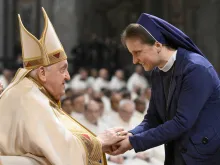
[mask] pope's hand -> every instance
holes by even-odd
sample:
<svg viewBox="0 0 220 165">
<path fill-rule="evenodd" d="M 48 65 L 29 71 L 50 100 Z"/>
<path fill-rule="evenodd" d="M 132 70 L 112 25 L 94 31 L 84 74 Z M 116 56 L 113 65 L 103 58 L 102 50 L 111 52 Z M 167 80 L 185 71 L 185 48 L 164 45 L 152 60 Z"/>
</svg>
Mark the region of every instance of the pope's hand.
<svg viewBox="0 0 220 165">
<path fill-rule="evenodd" d="M 125 130 L 122 128 L 112 128 L 105 130 L 105 131 L 97 136 L 97 138 L 100 142 L 102 144 L 102 148 L 103 152 L 109 153 L 107 152 L 112 152 L 112 145 L 118 143 L 118 142 L 123 140 L 125 139 L 127 135 L 127 131 L 123 131 Z"/>
<path fill-rule="evenodd" d="M 134 136 L 130 133 L 128 133 L 125 139 L 121 141 L 114 145 L 113 144 L 113 148 L 112 151 L 114 152 L 110 152 L 107 154 L 113 155 L 117 155 L 125 153 L 127 151 L 132 149 L 133 148 L 130 143 L 129 138 L 129 136 Z"/>
</svg>

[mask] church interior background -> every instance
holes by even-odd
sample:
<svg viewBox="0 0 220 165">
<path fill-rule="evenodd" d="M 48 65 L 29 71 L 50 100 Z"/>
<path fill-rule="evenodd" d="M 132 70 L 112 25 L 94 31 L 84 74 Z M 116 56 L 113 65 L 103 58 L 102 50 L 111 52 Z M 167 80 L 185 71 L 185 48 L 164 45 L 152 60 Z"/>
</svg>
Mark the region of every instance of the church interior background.
<svg viewBox="0 0 220 165">
<path fill-rule="evenodd" d="M 11 65 L 21 54 L 17 14 L 20 13 L 25 27 L 32 33 L 38 37 L 40 36 L 43 25 L 43 18 L 41 12 L 41 5 L 45 8 L 52 22 L 69 58 L 71 73 L 78 66 L 74 65 L 74 60 L 77 61 L 77 58 L 81 59 L 85 57 L 77 57 L 76 49 L 80 44 L 94 40 L 113 45 L 117 43 L 119 53 L 118 53 L 117 57 L 111 57 L 113 61 L 117 61 L 117 65 L 125 68 L 131 66 L 131 57 L 127 55 L 128 53 L 120 44 L 120 34 L 125 27 L 130 23 L 135 22 L 142 12 L 146 12 L 161 17 L 179 28 L 189 35 L 212 63 L 220 74 L 220 33 L 218 32 L 220 28 L 220 0 L 165 0 L 108 0 L 102 1 L 104 0 L 0 0 L 0 67 L 7 65 Z M 108 66 L 111 68 L 115 66 Z"/>
</svg>

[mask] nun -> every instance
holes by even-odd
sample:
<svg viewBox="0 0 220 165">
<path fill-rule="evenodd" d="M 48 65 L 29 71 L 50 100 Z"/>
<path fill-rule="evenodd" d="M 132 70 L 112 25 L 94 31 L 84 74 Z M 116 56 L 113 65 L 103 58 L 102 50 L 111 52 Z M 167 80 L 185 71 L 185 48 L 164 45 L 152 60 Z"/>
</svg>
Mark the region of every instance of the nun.
<svg viewBox="0 0 220 165">
<path fill-rule="evenodd" d="M 136 23 L 128 25 L 122 34 L 122 41 L 132 56 L 134 64 L 141 64 L 146 71 L 151 71 L 152 89 L 152 94 L 148 111 L 142 122 L 132 130 L 129 131 L 129 135 L 126 139 L 115 145 L 114 150 L 111 154 L 115 155 L 123 153 L 133 148 L 137 153 L 164 144 L 165 148 L 165 165 L 215 165 L 220 164 L 220 81 L 216 72 L 213 66 L 199 49 L 192 41 L 189 37 L 180 30 L 167 22 L 155 16 L 143 12 Z"/>
</svg>

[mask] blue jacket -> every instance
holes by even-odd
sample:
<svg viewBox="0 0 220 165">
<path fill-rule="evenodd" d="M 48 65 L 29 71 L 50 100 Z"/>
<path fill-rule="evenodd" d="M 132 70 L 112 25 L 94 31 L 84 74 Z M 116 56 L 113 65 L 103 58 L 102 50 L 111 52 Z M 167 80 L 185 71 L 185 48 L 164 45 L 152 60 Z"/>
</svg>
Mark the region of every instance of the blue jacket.
<svg viewBox="0 0 220 165">
<path fill-rule="evenodd" d="M 174 165 L 173 161 L 175 152 L 179 152 L 187 165 L 220 165 L 220 81 L 214 68 L 210 62 L 201 55 L 179 48 L 177 51 L 176 62 L 174 72 L 167 103 L 167 111 L 166 106 L 161 77 L 160 76 L 159 69 L 157 68 L 152 71 L 152 95 L 147 115 L 145 117 L 142 123 L 132 130 L 130 131 L 134 136 L 129 137 L 130 142 L 136 152 L 143 151 L 162 144 L 165 144 L 165 153 L 166 157 L 165 162 L 166 165 Z"/>
</svg>

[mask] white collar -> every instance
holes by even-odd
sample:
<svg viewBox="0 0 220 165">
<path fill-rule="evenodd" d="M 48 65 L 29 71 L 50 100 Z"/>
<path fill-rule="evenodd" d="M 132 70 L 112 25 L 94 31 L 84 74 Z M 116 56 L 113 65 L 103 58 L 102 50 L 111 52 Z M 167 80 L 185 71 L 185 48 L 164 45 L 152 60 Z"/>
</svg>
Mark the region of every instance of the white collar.
<svg viewBox="0 0 220 165">
<path fill-rule="evenodd" d="M 166 63 L 164 67 L 160 68 L 158 67 L 161 71 L 166 72 L 170 70 L 174 63 L 176 59 L 177 49 L 169 59 L 167 63 Z"/>
</svg>

